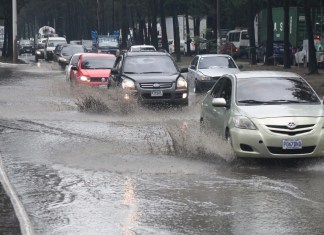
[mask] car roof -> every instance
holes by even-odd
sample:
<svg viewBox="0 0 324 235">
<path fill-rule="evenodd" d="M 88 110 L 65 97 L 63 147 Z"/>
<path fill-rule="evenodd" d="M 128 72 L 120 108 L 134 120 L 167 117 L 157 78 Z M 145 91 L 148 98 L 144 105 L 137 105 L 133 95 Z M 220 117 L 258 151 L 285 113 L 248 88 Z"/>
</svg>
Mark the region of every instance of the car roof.
<svg viewBox="0 0 324 235">
<path fill-rule="evenodd" d="M 240 72 L 234 75 L 237 79 L 241 79 L 254 77 L 259 78 L 267 78 L 276 77 L 287 78 L 291 78 L 293 77 L 298 78 L 300 77 L 298 74 L 290 72 L 274 71 L 242 71 L 244 72 Z"/>
<path fill-rule="evenodd" d="M 232 57 L 230 55 L 226 54 L 202 54 L 204 55 L 200 55 L 198 56 L 202 58 L 203 56 L 204 58 L 207 57 Z"/>
<path fill-rule="evenodd" d="M 170 56 L 168 53 L 164 52 L 157 51 L 155 52 L 145 52 L 141 51 L 143 52 L 127 52 L 123 55 L 128 56 L 167 56 L 171 57 Z"/>
<path fill-rule="evenodd" d="M 145 45 L 132 45 L 131 48 L 138 48 L 145 47 L 152 48 L 156 48 L 152 45 L 147 45 L 143 44 Z"/>
<path fill-rule="evenodd" d="M 116 57 L 115 55 L 111 54 L 97 53 L 82 53 L 82 55 L 81 53 L 82 57 Z"/>
</svg>

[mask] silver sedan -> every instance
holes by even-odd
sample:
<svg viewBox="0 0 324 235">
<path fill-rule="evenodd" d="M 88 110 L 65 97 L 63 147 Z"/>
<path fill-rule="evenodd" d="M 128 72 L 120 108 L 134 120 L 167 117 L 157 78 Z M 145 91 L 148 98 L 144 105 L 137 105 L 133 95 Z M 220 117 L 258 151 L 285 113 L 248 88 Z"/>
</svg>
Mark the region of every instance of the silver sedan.
<svg viewBox="0 0 324 235">
<path fill-rule="evenodd" d="M 194 57 L 188 69 L 187 80 L 188 78 L 189 85 L 192 90 L 197 93 L 209 90 L 222 75 L 230 73 L 236 73 L 240 72 L 239 66 L 235 62 L 231 56 L 223 54 L 207 54 L 203 55 L 198 55 Z"/>
<path fill-rule="evenodd" d="M 231 144 L 234 156 L 238 157 L 277 158 L 286 158 L 317 157 L 324 156 L 324 107 L 318 96 L 307 82 L 303 78 L 296 74 L 288 72 L 255 71 L 226 75 L 222 76 L 215 85 L 207 94 L 202 103 L 200 121 L 203 129 L 216 131 L 220 135 L 224 137 Z"/>
</svg>

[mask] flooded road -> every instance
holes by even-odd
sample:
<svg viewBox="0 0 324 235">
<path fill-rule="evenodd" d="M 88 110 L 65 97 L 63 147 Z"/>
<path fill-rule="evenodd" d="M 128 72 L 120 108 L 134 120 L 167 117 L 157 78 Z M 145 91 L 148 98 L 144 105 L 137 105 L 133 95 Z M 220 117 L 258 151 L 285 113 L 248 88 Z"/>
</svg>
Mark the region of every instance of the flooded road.
<svg viewBox="0 0 324 235">
<path fill-rule="evenodd" d="M 201 134 L 199 130 L 199 104 L 201 97 L 190 94 L 190 106 L 185 108 L 169 108 L 155 109 L 137 106 L 133 108 L 123 101 L 117 92 L 79 87 L 71 87 L 65 80 L 65 74 L 56 64 L 43 61 L 37 64 L 33 63 L 14 66 L 0 65 L 0 155 L 9 178 L 28 215 L 36 234 L 231 234 L 324 234 L 324 183 L 324 161 L 320 159 L 299 161 L 271 161 L 267 160 L 231 161 L 227 144 L 220 139 Z M 79 112 L 80 103 L 92 96 L 108 108 L 105 112 Z"/>
</svg>

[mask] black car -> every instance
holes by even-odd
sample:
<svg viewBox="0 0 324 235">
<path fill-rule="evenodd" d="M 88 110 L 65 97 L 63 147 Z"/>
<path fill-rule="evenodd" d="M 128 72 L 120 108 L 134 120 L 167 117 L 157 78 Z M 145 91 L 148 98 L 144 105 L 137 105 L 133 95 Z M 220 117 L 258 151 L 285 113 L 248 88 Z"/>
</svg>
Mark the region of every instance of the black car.
<svg viewBox="0 0 324 235">
<path fill-rule="evenodd" d="M 80 53 L 84 53 L 86 52 L 86 48 L 82 45 L 70 44 L 66 45 L 63 45 L 61 49 L 56 52 L 54 50 L 54 60 L 58 62 L 60 66 L 65 67 L 68 63 L 69 65 L 69 61 L 73 54 Z"/>
<path fill-rule="evenodd" d="M 108 83 L 108 87 L 114 86 L 118 86 L 123 88 L 127 95 L 134 95 L 140 103 L 168 103 L 184 105 L 188 105 L 188 86 L 186 78 L 183 77 L 181 73 L 188 72 L 188 68 L 179 69 L 174 60 L 168 53 L 160 52 L 127 52 L 117 57 L 114 67 L 111 72 L 110 82 Z"/>
<path fill-rule="evenodd" d="M 35 52 L 33 42 L 30 40 L 21 40 L 19 43 L 18 47 L 19 51 L 19 55 L 26 53 L 30 53 L 34 55 L 34 50 Z"/>
</svg>

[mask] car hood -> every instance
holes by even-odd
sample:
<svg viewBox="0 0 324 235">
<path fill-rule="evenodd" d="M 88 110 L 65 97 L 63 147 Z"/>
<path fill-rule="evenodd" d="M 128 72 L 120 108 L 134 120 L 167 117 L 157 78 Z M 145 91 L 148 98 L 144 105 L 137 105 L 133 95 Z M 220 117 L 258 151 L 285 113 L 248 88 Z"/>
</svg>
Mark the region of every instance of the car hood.
<svg viewBox="0 0 324 235">
<path fill-rule="evenodd" d="M 111 69 L 83 69 L 82 71 L 82 75 L 84 76 L 91 77 L 109 77 L 110 75 Z"/>
<path fill-rule="evenodd" d="M 123 76 L 126 78 L 129 78 L 139 83 L 144 82 L 175 82 L 176 80 L 180 75 L 181 74 L 172 74 L 174 75 L 166 74 L 128 74 Z"/>
<path fill-rule="evenodd" d="M 203 74 L 207 76 L 214 77 L 219 77 L 225 74 L 234 73 L 234 74 L 239 72 L 241 71 L 237 68 L 213 68 L 211 69 L 200 69 L 200 72 Z"/>
<path fill-rule="evenodd" d="M 294 104 L 290 105 L 271 105 L 249 106 L 238 106 L 239 112 L 243 115 L 252 118 L 262 119 L 263 118 L 289 117 L 323 117 L 324 115 L 324 106 L 319 104 L 317 105 L 309 105 Z"/>
</svg>

